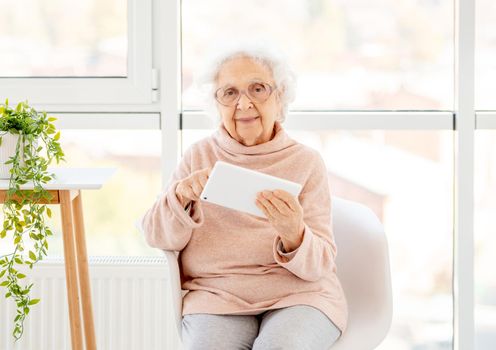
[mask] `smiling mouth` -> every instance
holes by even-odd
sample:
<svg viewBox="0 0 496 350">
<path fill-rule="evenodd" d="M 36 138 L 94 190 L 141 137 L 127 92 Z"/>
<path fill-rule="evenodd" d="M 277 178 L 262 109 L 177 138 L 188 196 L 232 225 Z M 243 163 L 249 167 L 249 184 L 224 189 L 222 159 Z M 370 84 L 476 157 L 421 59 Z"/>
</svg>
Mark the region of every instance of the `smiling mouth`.
<svg viewBox="0 0 496 350">
<path fill-rule="evenodd" d="M 250 122 L 255 120 L 259 118 L 259 116 L 255 116 L 257 117 L 253 117 L 239 118 L 235 119 L 236 121 L 245 122 Z"/>
</svg>

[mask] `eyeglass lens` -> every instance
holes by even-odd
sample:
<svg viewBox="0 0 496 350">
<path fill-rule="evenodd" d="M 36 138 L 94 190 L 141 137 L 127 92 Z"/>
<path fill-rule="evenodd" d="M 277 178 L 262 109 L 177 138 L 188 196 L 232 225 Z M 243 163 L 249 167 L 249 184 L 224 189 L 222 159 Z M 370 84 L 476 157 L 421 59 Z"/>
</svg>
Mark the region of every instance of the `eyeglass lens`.
<svg viewBox="0 0 496 350">
<path fill-rule="evenodd" d="M 260 103 L 265 101 L 269 96 L 271 92 L 271 88 L 268 84 L 255 82 L 249 85 L 246 92 L 248 96 L 253 102 Z M 234 87 L 229 87 L 224 89 L 222 88 L 217 90 L 216 97 L 219 102 L 225 105 L 229 105 L 235 103 L 238 99 L 240 95 L 240 91 Z"/>
</svg>

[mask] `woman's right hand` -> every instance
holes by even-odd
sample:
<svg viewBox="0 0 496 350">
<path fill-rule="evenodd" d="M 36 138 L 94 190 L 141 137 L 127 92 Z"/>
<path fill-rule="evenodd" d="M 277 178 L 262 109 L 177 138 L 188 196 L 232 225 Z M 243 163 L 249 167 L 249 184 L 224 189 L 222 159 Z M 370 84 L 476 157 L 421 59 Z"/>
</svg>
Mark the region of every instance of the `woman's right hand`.
<svg viewBox="0 0 496 350">
<path fill-rule="evenodd" d="M 176 188 L 176 196 L 184 208 L 192 201 L 198 201 L 205 185 L 212 169 L 212 167 L 208 167 L 203 169 L 196 171 L 192 173 L 187 177 L 180 181 Z"/>
</svg>

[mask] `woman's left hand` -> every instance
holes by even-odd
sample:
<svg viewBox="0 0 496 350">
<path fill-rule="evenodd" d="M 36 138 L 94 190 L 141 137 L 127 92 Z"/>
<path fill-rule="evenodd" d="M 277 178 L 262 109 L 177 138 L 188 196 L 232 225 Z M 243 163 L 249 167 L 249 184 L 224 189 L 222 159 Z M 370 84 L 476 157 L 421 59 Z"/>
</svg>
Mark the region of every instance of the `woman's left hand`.
<svg viewBox="0 0 496 350">
<path fill-rule="evenodd" d="M 258 194 L 256 200 L 256 205 L 263 211 L 267 218 L 279 235 L 286 251 L 289 252 L 299 247 L 302 241 L 304 228 L 303 213 L 303 209 L 298 200 L 285 190 L 276 190 L 274 191 L 264 191 Z"/>
</svg>

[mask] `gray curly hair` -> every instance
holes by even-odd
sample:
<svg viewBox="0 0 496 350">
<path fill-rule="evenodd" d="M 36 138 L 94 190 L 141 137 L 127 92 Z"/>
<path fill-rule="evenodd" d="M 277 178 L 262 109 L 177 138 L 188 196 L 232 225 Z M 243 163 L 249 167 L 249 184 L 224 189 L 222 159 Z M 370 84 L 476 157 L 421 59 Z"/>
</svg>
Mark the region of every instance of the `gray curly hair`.
<svg viewBox="0 0 496 350">
<path fill-rule="evenodd" d="M 195 78 L 195 83 L 202 96 L 203 104 L 208 115 L 214 123 L 220 122 L 220 116 L 216 105 L 216 101 L 214 97 L 217 77 L 221 68 L 224 63 L 235 58 L 242 57 L 247 57 L 263 64 L 271 71 L 276 85 L 279 89 L 281 93 L 281 104 L 282 102 L 281 114 L 276 119 L 282 123 L 286 118 L 289 104 L 294 100 L 295 94 L 297 77 L 287 63 L 286 55 L 272 43 L 262 40 L 246 40 L 242 41 L 231 42 L 227 44 L 221 43 L 214 46 L 207 58 L 204 62 L 199 74 Z"/>
</svg>

